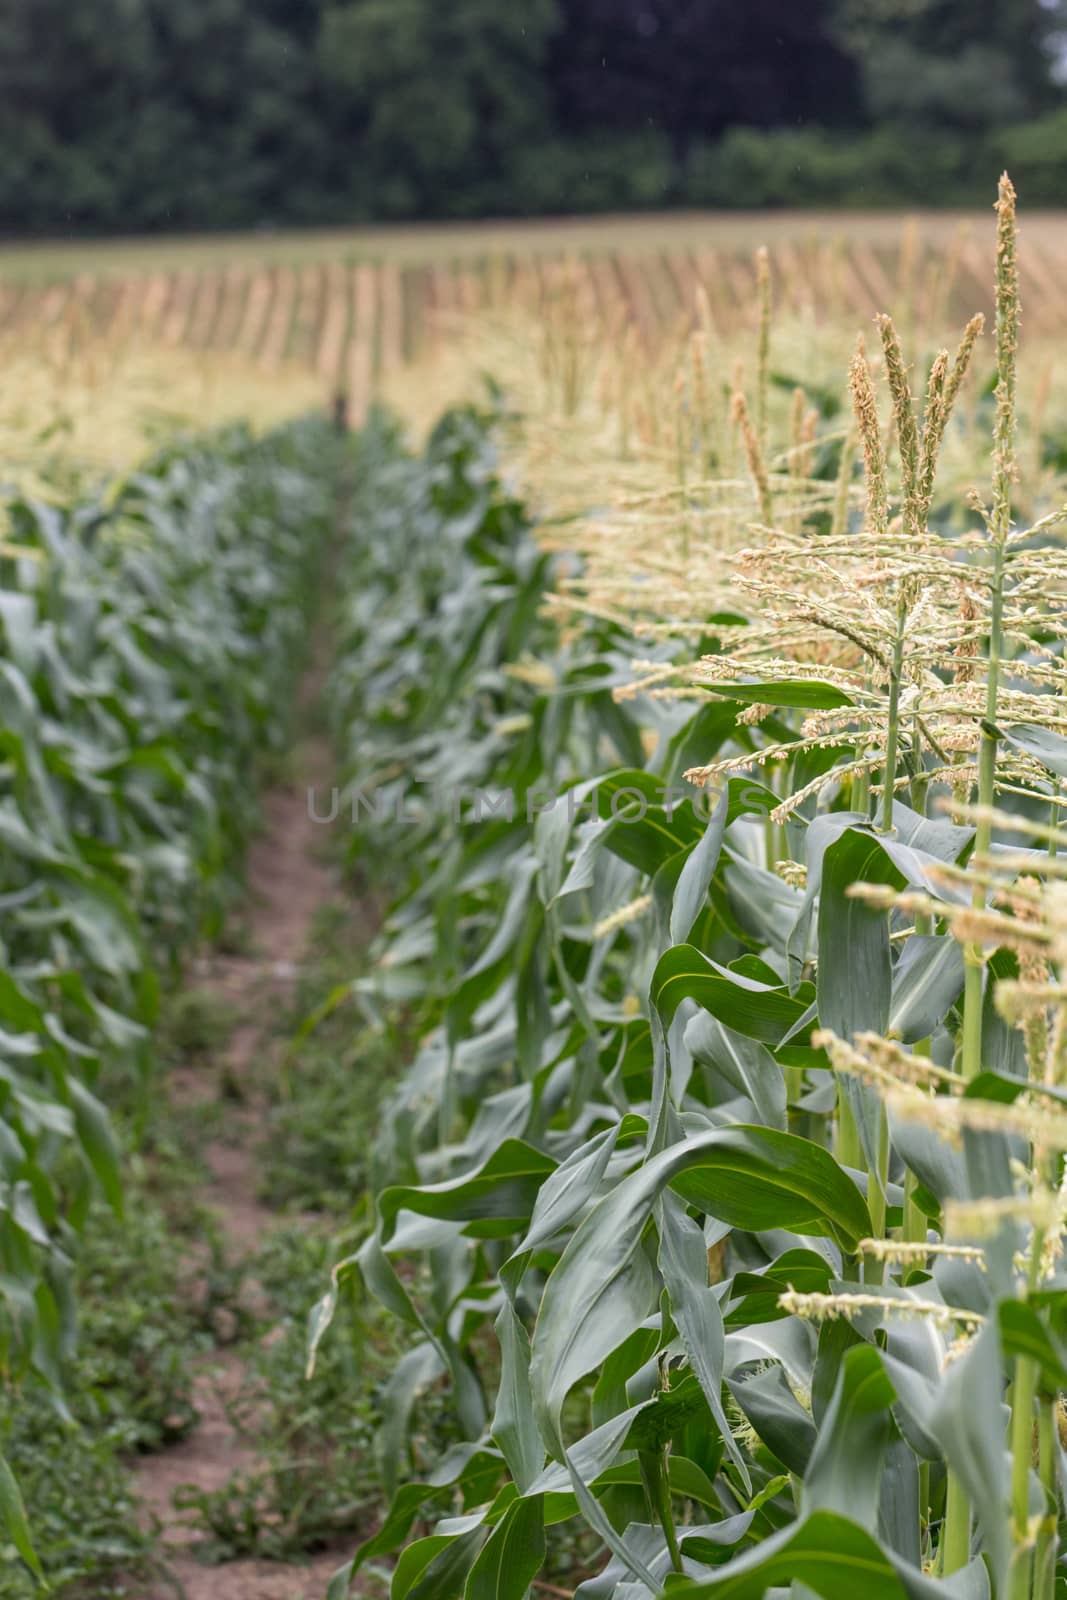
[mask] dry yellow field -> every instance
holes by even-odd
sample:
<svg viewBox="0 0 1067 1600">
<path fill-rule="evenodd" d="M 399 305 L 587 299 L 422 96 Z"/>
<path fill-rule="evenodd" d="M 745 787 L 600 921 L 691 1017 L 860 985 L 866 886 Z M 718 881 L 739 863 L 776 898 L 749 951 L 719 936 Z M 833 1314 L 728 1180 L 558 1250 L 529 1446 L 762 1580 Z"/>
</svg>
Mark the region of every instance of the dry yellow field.
<svg viewBox="0 0 1067 1600">
<path fill-rule="evenodd" d="M 785 210 L 743 212 L 680 212 L 477 222 L 375 225 L 347 228 L 289 230 L 89 240 L 10 241 L 0 246 L 0 280 L 51 280 L 83 273 L 117 275 L 226 266 L 290 266 L 365 259 L 417 266 L 489 255 L 550 255 L 584 251 L 648 253 L 665 249 L 714 247 L 749 252 L 761 243 L 833 238 L 885 247 L 898 244 L 903 231 L 914 223 L 931 246 L 944 246 L 959 229 L 988 232 L 991 213 L 978 210 L 927 210 L 916 214 L 889 210 L 827 211 Z M 1067 211 L 1028 212 L 1024 234 L 1054 253 L 1067 252 Z"/>
<path fill-rule="evenodd" d="M 890 310 L 918 349 L 928 349 L 974 310 L 991 310 L 993 214 L 777 213 L 627 217 L 151 240 L 8 245 L 0 253 L 0 345 L 7 379 L 0 408 L 0 437 L 11 469 L 61 447 L 68 462 L 106 469 L 128 463 L 165 426 L 201 425 L 240 415 L 259 425 L 345 394 L 353 417 L 380 395 L 419 420 L 470 387 L 471 375 L 490 363 L 529 388 L 529 371 L 572 365 L 578 383 L 582 343 L 628 347 L 634 368 L 657 369 L 699 323 L 721 360 L 735 361 L 756 319 L 754 251 L 767 244 L 783 369 L 840 378 L 855 334 L 878 310 Z M 1024 324 L 1035 385 L 1048 397 L 1056 388 L 1054 355 L 1067 327 L 1067 213 L 1024 214 L 1022 237 Z"/>
</svg>

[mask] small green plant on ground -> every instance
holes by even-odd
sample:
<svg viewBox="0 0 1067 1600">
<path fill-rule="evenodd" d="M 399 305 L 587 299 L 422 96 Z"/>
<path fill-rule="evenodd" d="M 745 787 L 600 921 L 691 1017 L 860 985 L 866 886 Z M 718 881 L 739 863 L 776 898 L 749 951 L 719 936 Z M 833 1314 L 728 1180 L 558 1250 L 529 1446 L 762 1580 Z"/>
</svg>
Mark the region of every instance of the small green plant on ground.
<svg viewBox="0 0 1067 1600">
<path fill-rule="evenodd" d="M 396 1009 L 387 1017 L 361 1018 L 354 986 L 367 969 L 368 911 L 362 905 L 354 915 L 350 903 L 336 899 L 319 911 L 310 941 L 311 950 L 319 953 L 309 972 L 303 974 L 294 1001 L 281 1069 L 269 1088 L 273 1094 L 268 1130 L 260 1150 L 263 1199 L 280 1208 L 291 1207 L 347 1217 L 367 1187 L 376 1120 L 382 1101 L 403 1060 L 407 1041 L 403 1015 Z"/>
<path fill-rule="evenodd" d="M 241 1388 L 227 1401 L 231 1420 L 255 1450 L 259 1463 L 253 1472 L 237 1474 L 218 1492 L 186 1491 L 179 1495 L 179 1507 L 192 1513 L 209 1540 L 203 1558 L 221 1560 L 249 1554 L 275 1559 L 290 1559 L 334 1543 L 341 1534 L 366 1527 L 377 1513 L 380 1499 L 374 1440 L 379 1418 L 378 1396 L 399 1358 L 395 1332 L 377 1309 L 348 1290 L 339 1309 L 339 1337 L 307 1376 L 307 1311 L 336 1252 L 336 1239 L 322 1229 L 301 1224 L 280 1226 L 246 1267 L 265 1297 L 254 1326 L 237 1349 L 244 1362 Z"/>
<path fill-rule="evenodd" d="M 79 1310 L 76 1342 L 50 1388 L 35 1382 L 0 1393 L 0 1446 L 17 1477 L 31 1517 L 35 1548 L 56 1595 L 92 1595 L 94 1599 L 131 1594 L 130 1584 L 156 1569 L 153 1530 L 147 1524 L 131 1490 L 130 1461 L 138 1452 L 157 1449 L 182 1437 L 197 1420 L 192 1400 L 193 1362 L 211 1344 L 207 1303 L 199 1304 L 175 1273 L 175 1261 L 184 1246 L 161 1199 L 158 1175 L 151 1195 L 130 1175 L 127 1180 L 128 1212 L 121 1222 L 104 1206 L 89 1220 L 72 1287 Z M 20 1600 L 41 1592 L 34 1579 L 18 1562 L 0 1564 L 0 1595 Z M 186 1178 L 179 1180 L 181 1209 L 190 1205 Z"/>
<path fill-rule="evenodd" d="M 234 1004 L 225 994 L 211 988 L 194 985 L 180 987 L 165 1003 L 155 1035 L 156 1050 L 163 1061 L 175 1060 L 186 1065 L 195 1064 L 218 1054 L 228 1038 L 237 1019 Z"/>
<path fill-rule="evenodd" d="M 97 1416 L 111 1428 L 122 1429 L 126 1451 L 155 1450 L 182 1437 L 195 1424 L 196 1414 L 192 1401 L 192 1366 L 198 1353 L 209 1346 L 211 1309 L 207 1296 L 195 1294 L 193 1283 L 183 1277 L 187 1264 L 174 1259 L 182 1241 L 164 1207 L 131 1181 L 130 1200 L 137 1212 L 120 1222 L 107 1215 L 100 1218 L 78 1263 L 77 1287 L 81 1312 L 74 1370 L 78 1387 L 92 1398 Z"/>
<path fill-rule="evenodd" d="M 0 1396 L 0 1434 L 5 1455 L 17 1477 L 31 1517 L 35 1547 L 56 1597 L 122 1600 L 144 1584 L 155 1568 L 152 1530 L 143 1526 L 123 1456 L 126 1441 L 123 1429 L 66 1420 L 57 1413 L 54 1402 L 39 1391 Z M 43 1591 L 20 1561 L 14 1547 L 0 1545 L 0 1595 L 5 1600 L 33 1600 Z"/>
<path fill-rule="evenodd" d="M 264 1197 L 280 1211 L 318 1212 L 318 1217 L 283 1222 L 242 1266 L 243 1278 L 256 1286 L 254 1319 L 236 1347 L 244 1372 L 240 1388 L 226 1400 L 231 1421 L 254 1449 L 259 1465 L 210 1493 L 188 1488 L 179 1501 L 207 1536 L 204 1559 L 225 1560 L 248 1554 L 280 1560 L 298 1558 L 374 1521 L 382 1509 L 376 1436 L 390 1384 L 406 1346 L 375 1301 L 350 1284 L 343 1289 L 337 1310 L 339 1339 L 322 1350 L 308 1374 L 308 1313 L 329 1268 L 360 1219 L 380 1106 L 402 1058 L 404 1025 L 399 1011 L 385 1024 L 368 1020 L 353 1038 L 352 1022 L 359 1009 L 353 987 L 366 960 L 367 913 L 339 900 L 320 908 L 309 942 L 315 958 L 303 973 L 287 1019 L 280 1026 L 284 1056 L 260 1154 Z M 419 1410 L 428 1458 L 438 1453 L 450 1437 L 448 1396 L 438 1383 L 422 1399 Z"/>
</svg>

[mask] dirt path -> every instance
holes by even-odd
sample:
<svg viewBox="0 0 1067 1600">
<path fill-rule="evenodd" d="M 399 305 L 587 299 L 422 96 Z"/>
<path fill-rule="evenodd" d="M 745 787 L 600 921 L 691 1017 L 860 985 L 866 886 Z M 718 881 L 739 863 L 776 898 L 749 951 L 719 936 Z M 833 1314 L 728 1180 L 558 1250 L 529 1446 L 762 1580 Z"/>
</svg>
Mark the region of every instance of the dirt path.
<svg viewBox="0 0 1067 1600">
<path fill-rule="evenodd" d="M 195 975 L 196 985 L 225 999 L 238 1019 L 215 1073 L 182 1067 L 168 1074 L 166 1089 L 176 1102 L 188 1104 L 216 1097 L 224 1107 L 219 1133 L 202 1153 L 211 1178 L 201 1200 L 216 1213 L 228 1263 L 238 1264 L 252 1254 L 278 1215 L 257 1198 L 257 1154 L 265 1117 L 264 1079 L 278 1046 L 276 1026 L 280 1010 L 289 999 L 307 949 L 314 915 L 330 896 L 333 881 L 319 851 L 322 835 L 308 815 L 307 786 L 322 787 L 331 772 L 326 741 L 309 735 L 291 754 L 292 779 L 273 788 L 264 799 L 264 828 L 251 849 L 248 867 L 249 955 L 212 955 Z M 240 1391 L 244 1368 L 240 1357 L 222 1344 L 201 1363 L 193 1394 L 200 1422 L 181 1443 L 143 1459 L 136 1472 L 136 1487 L 145 1506 L 163 1525 L 159 1553 L 188 1600 L 321 1600 L 330 1577 L 347 1553 L 344 1549 L 315 1557 L 301 1566 L 249 1559 L 209 1567 L 196 1559 L 196 1532 L 172 1505 L 173 1491 L 187 1484 L 208 1492 L 223 1487 L 235 1472 L 256 1469 L 256 1453 L 232 1428 L 226 1413 L 226 1399 Z M 159 1578 L 142 1600 L 174 1600 L 174 1584 Z M 313 683 L 302 698 L 305 711 L 314 691 Z"/>
</svg>

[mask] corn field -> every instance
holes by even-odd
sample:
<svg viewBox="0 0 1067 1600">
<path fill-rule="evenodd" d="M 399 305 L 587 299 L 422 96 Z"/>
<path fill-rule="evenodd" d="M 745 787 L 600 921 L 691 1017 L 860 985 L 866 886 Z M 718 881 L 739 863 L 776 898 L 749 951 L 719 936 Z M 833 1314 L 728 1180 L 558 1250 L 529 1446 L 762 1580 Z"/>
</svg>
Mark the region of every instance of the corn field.
<svg viewBox="0 0 1067 1600">
<path fill-rule="evenodd" d="M 137 349 L 240 362 L 241 386 L 318 385 L 320 419 L 178 436 L 106 483 L 12 489 L 4 534 L 3 1077 L 5 1372 L 60 1395 L 76 1320 L 69 1285 L 92 1190 L 122 1208 L 126 1154 L 107 1101 L 124 1076 L 151 1098 L 158 993 L 213 931 L 254 819 L 245 775 L 284 746 L 292 679 L 325 603 L 329 654 L 321 696 L 335 762 L 328 844 L 346 893 L 374 906 L 367 958 L 299 1020 L 286 1062 L 293 1096 L 319 1036 L 352 1038 L 351 1072 L 386 1059 L 362 1183 L 344 1198 L 332 1273 L 308 1311 L 305 1384 L 312 1395 L 351 1311 L 395 1342 L 373 1399 L 372 1496 L 349 1512 L 328 1600 L 386 1585 L 393 1600 L 815 1594 L 826 1600 L 1050 1600 L 1067 1585 L 1067 993 L 1064 397 L 1055 364 L 1067 314 L 1058 259 L 1027 240 L 1006 175 L 988 233 L 931 253 L 913 230 L 894 248 L 782 240 L 750 259 L 702 250 L 395 267 L 364 262 L 76 280 L 7 292 L 0 337 L 15 357 L 32 326 L 64 376 Z M 2 1497 L 14 1560 L 45 1583 L 33 1512 L 8 1469 Z M 353 1380 L 369 1358 L 363 1330 L 351 1346 Z"/>
<path fill-rule="evenodd" d="M 538 321 L 564 294 L 573 297 L 605 333 L 626 325 L 647 352 L 692 323 L 698 299 L 706 327 L 724 338 L 754 324 L 757 270 L 751 255 L 733 245 L 616 248 L 605 242 L 576 252 L 499 248 L 480 255 L 470 246 L 450 259 L 400 261 L 336 253 L 336 259 L 258 267 L 251 260 L 159 271 L 110 268 L 52 276 L 11 275 L 0 286 L 0 345 L 16 359 L 28 342 L 59 373 L 96 356 L 102 383 L 106 369 L 132 353 L 212 355 L 276 377 L 314 374 L 322 385 L 346 393 L 357 416 L 396 371 L 433 353 L 470 322 L 522 316 Z M 948 241 L 924 239 L 915 221 L 901 225 L 896 242 L 801 234 L 776 240 L 767 256 L 782 311 L 822 324 L 863 324 L 888 306 L 905 307 L 908 321 L 929 335 L 962 309 L 991 308 L 991 261 L 987 243 L 970 224 L 959 224 Z M 1020 260 L 1028 329 L 1034 336 L 1061 337 L 1067 327 L 1067 299 L 1060 285 L 1067 247 L 1054 230 L 1028 242 Z"/>
</svg>

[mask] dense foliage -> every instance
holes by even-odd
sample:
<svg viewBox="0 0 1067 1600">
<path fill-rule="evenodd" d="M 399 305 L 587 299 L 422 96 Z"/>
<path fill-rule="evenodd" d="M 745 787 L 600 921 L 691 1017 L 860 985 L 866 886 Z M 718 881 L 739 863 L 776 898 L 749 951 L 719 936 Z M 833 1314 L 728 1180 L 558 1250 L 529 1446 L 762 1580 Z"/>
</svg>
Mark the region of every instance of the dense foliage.
<svg viewBox="0 0 1067 1600">
<path fill-rule="evenodd" d="M 1053 1596 L 1061 1547 L 1062 1391 L 1067 1388 L 1064 1156 L 1067 999 L 1064 990 L 1062 612 L 1066 571 L 1056 515 L 1014 528 L 1016 283 L 1013 192 L 1005 179 L 1000 198 L 996 390 L 984 404 L 993 444 L 992 495 L 976 516 L 937 494 L 936 469 L 981 323 L 934 360 L 920 414 L 891 321 L 880 328 L 900 455 L 890 483 L 871 374 L 861 350 L 851 377 L 866 483 L 865 514 L 831 527 L 820 510 L 774 513 L 791 479 L 761 467 L 765 420 L 733 408 L 766 511 L 743 562 L 748 612 L 704 613 L 697 654 L 679 619 L 638 642 L 597 601 L 553 621 L 546 591 L 582 592 L 576 564 L 547 556 L 497 474 L 484 420 L 453 414 L 414 460 L 381 425 L 366 437 L 334 706 L 350 750 L 353 850 L 402 874 L 380 941 L 378 973 L 353 991 L 366 1010 L 403 1000 L 423 1023 L 422 1042 L 383 1119 L 374 1232 L 335 1277 L 365 1285 L 409 1331 L 410 1347 L 385 1392 L 379 1456 L 393 1507 L 332 1594 L 368 1561 L 398 1551 L 392 1596 L 521 1596 L 543 1567 L 549 1530 L 579 1519 L 598 1537 L 608 1562 L 578 1586 L 583 1599 L 693 1591 L 757 1598 L 796 1585 L 831 1600 L 870 1590 L 884 1600 Z M 433 1460 L 418 1426 L 422 1397 L 446 1385 L 463 1438 Z M 671 567 L 662 541 L 647 556 L 646 586 Z M 327 1336 L 333 1293 L 313 1320 L 313 1342 Z"/>
<path fill-rule="evenodd" d="M 0 118 L 5 158 L 0 174 L 0 226 L 12 232 L 197 228 L 427 216 L 503 215 L 673 204 L 741 205 L 920 201 L 928 198 L 932 167 L 956 202 L 980 200 L 987 171 L 1008 159 L 1034 202 L 1058 203 L 1066 139 L 1061 95 L 1050 79 L 1063 17 L 1059 0 L 993 0 L 979 7 L 954 0 L 825 0 L 802 7 L 779 0 L 710 0 L 686 7 L 661 0 L 545 0 L 513 8 L 493 0 L 303 0 L 204 0 L 178 7 L 147 0 L 5 0 L 0 5 Z"/>
<path fill-rule="evenodd" d="M 255 763 L 280 745 L 331 509 L 327 463 L 334 443 L 325 423 L 310 423 L 258 440 L 241 428 L 200 441 L 178 441 L 123 481 L 73 494 L 61 505 L 15 497 L 6 504 L 7 537 L 0 549 L 0 604 L 3 765 L 0 769 L 0 893 L 4 914 L 0 964 L 0 1337 L 5 1377 L 46 1387 L 61 1426 L 68 1366 L 75 1352 L 78 1236 L 93 1217 L 94 1190 L 121 1214 L 123 1195 L 117 1144 L 102 1096 L 147 1074 L 160 985 L 192 940 L 215 927 L 239 872 L 242 841 L 255 815 Z M 0 1510 L 28 1558 L 15 1488 L 3 1478 Z"/>
</svg>

